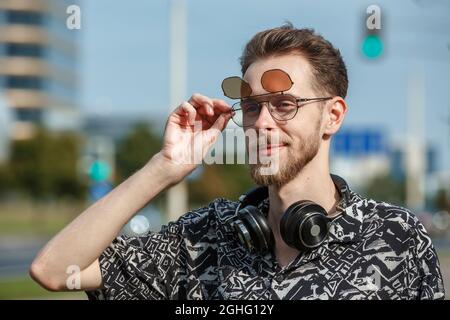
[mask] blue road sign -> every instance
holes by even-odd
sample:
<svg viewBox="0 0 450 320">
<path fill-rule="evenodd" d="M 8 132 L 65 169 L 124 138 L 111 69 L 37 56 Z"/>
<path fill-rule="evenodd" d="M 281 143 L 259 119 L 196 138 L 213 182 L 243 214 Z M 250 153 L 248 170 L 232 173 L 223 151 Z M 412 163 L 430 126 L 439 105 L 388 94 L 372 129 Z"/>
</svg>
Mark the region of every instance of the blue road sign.
<svg viewBox="0 0 450 320">
<path fill-rule="evenodd" d="M 377 154 L 385 154 L 387 151 L 386 141 L 383 131 L 374 129 L 363 129 L 359 130 L 355 129 L 340 130 L 334 137 L 332 144 L 332 151 L 334 154 L 346 156 L 363 156 Z"/>
</svg>

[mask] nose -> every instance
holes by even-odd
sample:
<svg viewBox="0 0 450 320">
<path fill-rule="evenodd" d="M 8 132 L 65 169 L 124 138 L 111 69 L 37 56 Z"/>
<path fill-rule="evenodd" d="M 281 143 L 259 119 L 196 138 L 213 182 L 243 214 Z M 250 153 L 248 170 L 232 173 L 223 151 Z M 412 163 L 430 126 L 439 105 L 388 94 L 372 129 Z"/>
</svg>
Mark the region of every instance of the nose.
<svg viewBox="0 0 450 320">
<path fill-rule="evenodd" d="M 274 120 L 270 113 L 268 108 L 269 106 L 267 102 L 263 102 L 265 103 L 262 103 L 260 113 L 254 124 L 255 129 L 271 129 L 275 128 L 276 125 Z"/>
</svg>

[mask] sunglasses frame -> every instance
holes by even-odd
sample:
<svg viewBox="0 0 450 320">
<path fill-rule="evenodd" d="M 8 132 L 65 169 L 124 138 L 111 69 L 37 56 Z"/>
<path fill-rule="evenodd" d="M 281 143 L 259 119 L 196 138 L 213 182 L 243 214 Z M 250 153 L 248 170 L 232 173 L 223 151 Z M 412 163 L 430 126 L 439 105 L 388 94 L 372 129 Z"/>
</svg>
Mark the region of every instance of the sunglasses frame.
<svg viewBox="0 0 450 320">
<path fill-rule="evenodd" d="M 277 69 L 274 69 L 266 70 L 262 75 L 260 80 L 262 88 L 271 93 L 283 92 L 289 90 L 292 86 L 294 83 L 288 73 L 281 69 L 275 68 Z M 238 76 L 232 76 L 225 78 L 222 82 L 221 87 L 223 92 L 226 97 L 233 99 L 240 99 L 254 97 L 256 97 L 251 95 L 253 91 L 253 90 L 247 82 L 240 77 Z M 289 81 L 290 82 L 289 87 L 284 88 L 283 90 L 273 91 L 267 90 L 269 89 L 264 86 L 263 80 L 265 79 L 265 75 L 269 72 L 274 72 L 272 71 L 277 71 L 281 72 L 286 76 Z M 224 85 L 225 81 L 231 79 L 239 79 L 240 81 L 241 89 L 244 84 L 246 88 L 250 90 L 250 94 L 245 96 L 239 95 L 241 96 L 227 95 Z"/>
</svg>

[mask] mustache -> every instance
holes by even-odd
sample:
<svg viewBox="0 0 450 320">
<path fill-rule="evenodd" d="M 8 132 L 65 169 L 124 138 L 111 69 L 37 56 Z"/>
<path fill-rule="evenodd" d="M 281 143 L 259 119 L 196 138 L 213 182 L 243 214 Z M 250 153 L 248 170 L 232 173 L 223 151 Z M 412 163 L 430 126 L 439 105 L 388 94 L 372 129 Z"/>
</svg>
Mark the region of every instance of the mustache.
<svg viewBox="0 0 450 320">
<path fill-rule="evenodd" d="M 262 139 L 262 144 L 265 145 L 277 144 L 278 145 L 290 145 L 290 143 L 288 141 L 284 140 L 270 138 L 270 136 L 266 136 L 268 137 Z"/>
<path fill-rule="evenodd" d="M 256 150 L 262 148 L 264 148 L 270 145 L 283 145 L 287 146 L 291 145 L 291 143 L 288 139 L 284 139 L 276 137 L 274 138 L 268 135 L 263 135 L 265 136 L 260 136 L 259 135 L 257 139 L 250 139 L 248 142 L 248 146 L 250 150 Z"/>
</svg>

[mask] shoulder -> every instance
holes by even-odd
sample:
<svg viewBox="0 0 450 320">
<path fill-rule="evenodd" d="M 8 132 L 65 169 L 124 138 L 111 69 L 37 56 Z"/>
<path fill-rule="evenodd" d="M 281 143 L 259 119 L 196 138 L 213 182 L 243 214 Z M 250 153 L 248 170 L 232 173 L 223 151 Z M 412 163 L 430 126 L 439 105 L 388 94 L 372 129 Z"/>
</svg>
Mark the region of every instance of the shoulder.
<svg viewBox="0 0 450 320">
<path fill-rule="evenodd" d="M 368 214 L 367 218 L 376 218 L 381 219 L 390 224 L 398 224 L 402 226 L 405 230 L 412 230 L 418 228 L 421 224 L 419 220 L 413 211 L 405 207 L 398 205 L 382 201 L 378 201 L 373 199 L 367 199 L 367 202 L 373 206 L 372 212 Z"/>
<path fill-rule="evenodd" d="M 220 225 L 235 214 L 238 203 L 224 198 L 217 198 L 206 205 L 197 209 L 191 210 L 183 215 L 175 221 L 169 223 L 167 226 L 163 226 L 163 231 L 180 234 L 184 236 L 196 234 L 205 234 L 216 229 Z"/>
<path fill-rule="evenodd" d="M 217 221 L 234 215 L 236 209 L 238 204 L 237 202 L 222 198 L 217 198 L 205 206 L 194 210 L 192 210 L 183 215 L 178 219 L 178 223 L 184 227 L 206 222 L 213 223 Z"/>
<path fill-rule="evenodd" d="M 159 231 L 150 231 L 145 234 L 137 236 L 120 235 L 113 242 L 111 247 L 115 249 L 124 251 L 144 248 L 148 252 L 158 251 L 162 244 L 169 247 L 179 247 L 180 244 L 187 241 L 192 244 L 202 242 L 206 242 L 210 239 L 217 239 L 217 230 L 225 223 L 222 223 L 234 214 L 238 203 L 222 198 L 218 198 L 206 205 L 197 209 L 191 210 L 179 217 L 177 220 L 171 221 L 161 227 Z"/>
<path fill-rule="evenodd" d="M 378 231 L 379 236 L 383 230 L 386 236 L 392 236 L 401 241 L 401 240 L 405 241 L 409 239 L 420 238 L 429 238 L 427 232 L 422 224 L 413 211 L 407 208 L 397 205 L 382 201 L 378 201 L 373 199 L 361 197 L 358 203 L 358 208 L 362 212 L 363 230 L 370 233 L 371 230 Z"/>
</svg>

